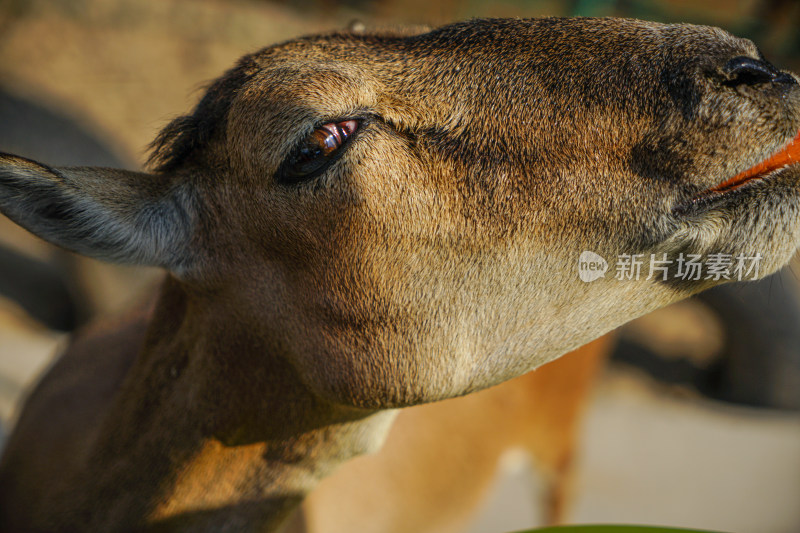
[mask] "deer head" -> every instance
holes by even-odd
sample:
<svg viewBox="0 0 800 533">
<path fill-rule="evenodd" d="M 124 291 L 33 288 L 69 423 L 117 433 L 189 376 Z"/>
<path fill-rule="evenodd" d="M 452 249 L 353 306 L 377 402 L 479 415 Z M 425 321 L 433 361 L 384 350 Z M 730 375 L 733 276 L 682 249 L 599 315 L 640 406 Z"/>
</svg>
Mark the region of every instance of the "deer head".
<svg viewBox="0 0 800 533">
<path fill-rule="evenodd" d="M 247 56 L 213 84 L 193 113 L 172 122 L 155 142 L 153 175 L 101 169 L 54 169 L 8 156 L 2 160 L 3 211 L 33 232 L 64 247 L 103 259 L 163 266 L 188 285 L 223 296 L 303 374 L 303 381 L 317 393 L 334 401 L 372 407 L 401 406 L 463 394 L 521 374 L 634 317 L 704 288 L 708 283 L 604 280 L 587 285 L 577 278 L 575 265 L 583 249 L 606 257 L 638 253 L 762 253 L 764 275 L 785 264 L 798 243 L 796 167 L 721 194 L 704 193 L 784 147 L 800 130 L 800 92 L 795 78 L 767 64 L 753 44 L 713 28 L 613 20 L 472 21 L 417 35 L 332 34 L 290 41 Z"/>
<path fill-rule="evenodd" d="M 735 182 L 728 181 L 789 145 L 800 129 L 800 88 L 796 77 L 770 66 L 752 43 L 714 28 L 607 19 L 543 19 L 539 20 L 475 20 L 421 33 L 336 33 L 293 40 L 248 55 L 213 84 L 193 112 L 172 122 L 155 141 L 150 174 L 91 168 L 53 168 L 5 154 L 0 161 L 0 207 L 18 223 L 60 246 L 103 259 L 165 267 L 192 302 L 189 310 L 210 317 L 208 336 L 234 322 L 254 339 L 253 349 L 286 362 L 313 396 L 331 404 L 372 409 L 399 407 L 465 394 L 522 374 L 633 318 L 719 282 L 658 278 L 621 281 L 608 276 L 587 284 L 578 278 L 578 257 L 587 250 L 609 259 L 622 254 L 761 254 L 760 276 L 784 266 L 800 241 L 800 168 L 765 168 Z"/>
</svg>

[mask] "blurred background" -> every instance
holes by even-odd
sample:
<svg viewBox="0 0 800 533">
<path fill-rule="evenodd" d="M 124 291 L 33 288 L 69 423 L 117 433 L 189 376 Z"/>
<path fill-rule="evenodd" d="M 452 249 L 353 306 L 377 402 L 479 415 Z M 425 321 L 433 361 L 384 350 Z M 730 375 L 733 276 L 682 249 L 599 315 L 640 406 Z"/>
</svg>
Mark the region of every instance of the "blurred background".
<svg viewBox="0 0 800 533">
<path fill-rule="evenodd" d="M 715 25 L 756 42 L 771 63 L 800 72 L 800 3 L 793 0 L 526 0 L 491 2 L 483 0 L 284 0 L 0 0 L 0 149 L 56 165 L 95 165 L 139 168 L 145 160 L 147 145 L 171 118 L 189 110 L 202 94 L 202 88 L 243 54 L 301 34 L 344 28 L 356 20 L 370 26 L 438 24 L 475 17 L 615 16 Z M 576 485 L 567 519 L 576 522 L 634 522 L 759 533 L 800 532 L 800 283 L 794 266 L 761 282 L 727 286 L 637 320 L 616 332 L 612 359 L 594 389 L 581 432 Z M 96 316 L 115 313 L 146 297 L 159 282 L 159 271 L 106 265 L 54 249 L 1 218 L 0 233 L 0 438 L 12 428 L 17 403 L 63 344 L 67 334 Z M 535 458 L 501 462 L 495 480 L 465 529 L 473 533 L 511 530 L 543 523 Z"/>
</svg>

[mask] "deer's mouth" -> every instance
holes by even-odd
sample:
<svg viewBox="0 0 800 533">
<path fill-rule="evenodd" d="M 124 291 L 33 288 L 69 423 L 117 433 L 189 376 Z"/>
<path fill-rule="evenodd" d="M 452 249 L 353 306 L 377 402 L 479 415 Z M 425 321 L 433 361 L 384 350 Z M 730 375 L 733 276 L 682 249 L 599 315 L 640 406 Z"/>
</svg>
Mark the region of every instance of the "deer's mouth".
<svg viewBox="0 0 800 533">
<path fill-rule="evenodd" d="M 788 167 L 800 163 L 800 132 L 795 138 L 779 151 L 749 169 L 710 188 L 703 191 L 692 199 L 691 204 L 704 204 L 726 196 L 735 191 L 746 186 L 765 180 L 778 173 Z"/>
</svg>

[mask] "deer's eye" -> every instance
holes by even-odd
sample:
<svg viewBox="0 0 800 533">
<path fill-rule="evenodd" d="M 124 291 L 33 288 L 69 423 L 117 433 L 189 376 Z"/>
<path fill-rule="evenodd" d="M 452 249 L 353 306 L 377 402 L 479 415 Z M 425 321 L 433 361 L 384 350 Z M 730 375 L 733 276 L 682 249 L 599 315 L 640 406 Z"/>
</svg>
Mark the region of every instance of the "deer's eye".
<svg viewBox="0 0 800 533">
<path fill-rule="evenodd" d="M 283 163 L 278 173 L 278 180 L 286 183 L 293 183 L 312 178 L 320 174 L 341 155 L 343 147 L 358 128 L 359 122 L 354 119 L 339 122 L 325 124 L 315 130 L 297 147 Z"/>
</svg>

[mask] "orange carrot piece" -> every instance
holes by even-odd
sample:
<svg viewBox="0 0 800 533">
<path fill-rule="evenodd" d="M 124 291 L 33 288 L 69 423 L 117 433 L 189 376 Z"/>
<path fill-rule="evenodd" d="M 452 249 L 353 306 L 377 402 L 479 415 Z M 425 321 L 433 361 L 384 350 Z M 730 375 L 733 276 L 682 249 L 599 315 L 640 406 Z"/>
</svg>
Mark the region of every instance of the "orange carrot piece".
<svg viewBox="0 0 800 533">
<path fill-rule="evenodd" d="M 790 143 L 777 153 L 753 167 L 722 183 L 712 189 L 714 191 L 719 191 L 731 188 L 741 184 L 755 177 L 784 167 L 791 164 L 800 162 L 800 134 L 798 134 Z"/>
</svg>

